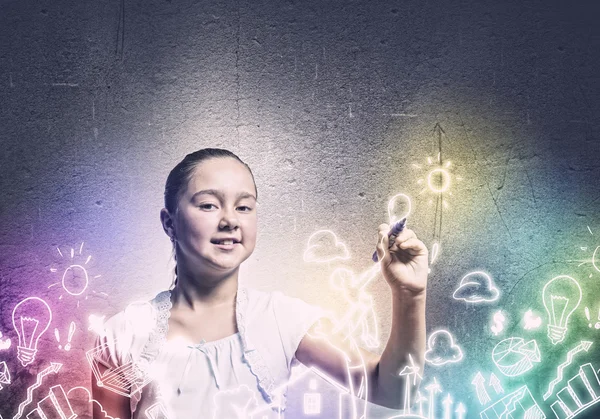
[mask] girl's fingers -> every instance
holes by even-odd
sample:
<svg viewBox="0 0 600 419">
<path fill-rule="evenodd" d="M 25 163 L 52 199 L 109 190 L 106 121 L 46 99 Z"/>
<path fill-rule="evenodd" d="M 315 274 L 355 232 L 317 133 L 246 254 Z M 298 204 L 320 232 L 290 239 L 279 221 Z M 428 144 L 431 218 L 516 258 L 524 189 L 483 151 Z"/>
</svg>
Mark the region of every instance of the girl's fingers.
<svg viewBox="0 0 600 419">
<path fill-rule="evenodd" d="M 406 251 L 410 254 L 414 256 L 428 253 L 427 252 L 427 249 L 423 242 L 416 238 L 416 236 L 408 239 L 400 243 L 395 243 L 400 249 Z"/>
<path fill-rule="evenodd" d="M 413 230 L 409 229 L 404 229 L 396 238 L 396 242 L 399 243 L 403 242 L 411 238 L 415 238 L 417 237 Z"/>
</svg>

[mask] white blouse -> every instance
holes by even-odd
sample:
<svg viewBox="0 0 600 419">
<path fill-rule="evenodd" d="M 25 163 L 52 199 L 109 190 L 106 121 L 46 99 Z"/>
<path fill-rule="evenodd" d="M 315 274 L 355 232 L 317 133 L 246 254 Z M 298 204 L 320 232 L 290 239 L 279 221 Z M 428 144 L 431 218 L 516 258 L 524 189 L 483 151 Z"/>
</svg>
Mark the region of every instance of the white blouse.
<svg viewBox="0 0 600 419">
<path fill-rule="evenodd" d="M 311 326 L 320 318 L 327 315 L 325 310 L 279 292 L 267 292 L 239 287 L 236 296 L 236 317 L 238 332 L 222 339 L 190 345 L 183 342 L 166 340 L 171 307 L 170 291 L 160 292 L 148 305 L 149 310 L 142 320 L 143 325 L 126 310 L 115 315 L 105 323 L 105 334 L 97 339 L 93 359 L 109 368 L 100 378 L 108 389 L 129 396 L 133 419 L 174 419 L 242 417 L 263 419 L 282 416 L 277 413 L 285 409 L 286 384 L 290 376 L 291 368 L 297 361 L 295 353 L 301 340 Z"/>
</svg>

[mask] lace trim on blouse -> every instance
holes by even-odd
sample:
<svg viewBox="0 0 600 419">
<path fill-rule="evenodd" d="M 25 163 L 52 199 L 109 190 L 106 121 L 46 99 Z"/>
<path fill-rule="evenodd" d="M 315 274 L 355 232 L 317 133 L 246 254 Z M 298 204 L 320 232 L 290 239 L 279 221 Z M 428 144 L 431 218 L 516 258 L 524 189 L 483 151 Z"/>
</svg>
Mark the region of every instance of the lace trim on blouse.
<svg viewBox="0 0 600 419">
<path fill-rule="evenodd" d="M 171 291 L 167 290 L 159 293 L 152 302 L 154 308 L 156 312 L 156 325 L 150 333 L 149 337 L 141 352 L 139 359 L 134 362 L 135 382 L 140 390 L 131 394 L 130 408 L 133 413 L 141 399 L 145 377 L 150 373 L 150 367 L 166 342 L 168 330 L 168 324 L 172 308 Z M 241 338 L 244 355 L 244 360 L 248 363 L 251 373 L 256 377 L 259 389 L 262 395 L 268 403 L 272 403 L 275 397 L 273 393 L 275 389 L 275 383 L 272 375 L 260 353 L 247 338 L 246 334 L 245 313 L 248 302 L 248 297 L 246 288 L 238 287 L 236 298 L 236 318 L 238 330 Z"/>
</svg>

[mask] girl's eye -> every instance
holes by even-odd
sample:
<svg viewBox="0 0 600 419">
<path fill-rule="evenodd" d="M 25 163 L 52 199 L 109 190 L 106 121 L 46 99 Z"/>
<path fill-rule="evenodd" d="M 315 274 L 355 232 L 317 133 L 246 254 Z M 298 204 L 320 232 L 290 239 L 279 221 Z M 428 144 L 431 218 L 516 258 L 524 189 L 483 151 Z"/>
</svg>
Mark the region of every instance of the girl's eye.
<svg viewBox="0 0 600 419">
<path fill-rule="evenodd" d="M 237 207 L 240 208 L 245 209 L 244 212 L 248 212 L 252 210 L 253 209 L 247 206 L 240 206 L 242 207 Z"/>
<path fill-rule="evenodd" d="M 199 205 L 199 208 L 204 209 L 210 209 L 211 206 L 215 206 L 214 204 L 206 203 L 208 204 L 203 204 Z"/>
</svg>

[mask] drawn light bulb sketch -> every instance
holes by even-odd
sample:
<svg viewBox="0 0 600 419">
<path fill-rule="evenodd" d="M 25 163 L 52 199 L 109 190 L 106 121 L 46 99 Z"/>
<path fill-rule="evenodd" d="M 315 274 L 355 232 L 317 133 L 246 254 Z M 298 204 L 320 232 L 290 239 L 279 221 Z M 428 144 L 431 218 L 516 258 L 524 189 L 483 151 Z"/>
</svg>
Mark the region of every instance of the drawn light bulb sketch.
<svg viewBox="0 0 600 419">
<path fill-rule="evenodd" d="M 388 203 L 388 222 L 391 229 L 388 234 L 389 244 L 393 243 L 399 233 L 405 228 L 406 220 L 411 211 L 411 200 L 407 195 L 400 193 L 391 198 Z M 376 250 L 371 257 L 374 262 L 378 262 L 378 256 Z"/>
<path fill-rule="evenodd" d="M 52 312 L 48 304 L 43 300 L 37 297 L 28 297 L 17 304 L 13 310 L 12 317 L 13 326 L 18 336 L 19 341 L 17 349 L 17 357 L 23 366 L 27 366 L 34 361 L 37 351 L 37 347 L 39 339 L 48 329 L 52 318 Z"/>
<path fill-rule="evenodd" d="M 582 298 L 582 291 L 577 281 L 571 277 L 566 275 L 562 275 L 554 278 L 545 285 L 542 292 L 543 302 L 545 308 L 548 314 L 548 336 L 554 346 L 565 339 L 569 318 L 579 305 Z"/>
<path fill-rule="evenodd" d="M 392 197 L 388 203 L 388 214 L 389 224 L 391 225 L 409 216 L 411 212 L 411 199 L 406 195 L 401 193 Z"/>
</svg>

